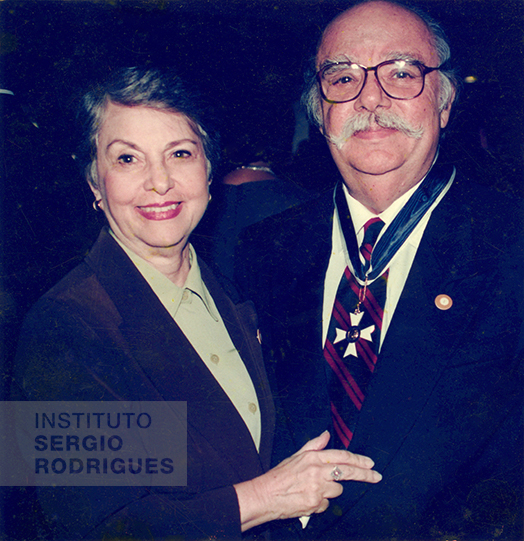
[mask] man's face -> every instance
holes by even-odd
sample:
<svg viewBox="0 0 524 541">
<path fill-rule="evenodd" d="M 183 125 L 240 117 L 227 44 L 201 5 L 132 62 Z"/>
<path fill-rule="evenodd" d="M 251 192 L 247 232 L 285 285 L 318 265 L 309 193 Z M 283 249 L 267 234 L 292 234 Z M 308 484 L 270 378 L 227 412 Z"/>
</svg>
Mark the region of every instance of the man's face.
<svg viewBox="0 0 524 541">
<path fill-rule="evenodd" d="M 327 138 L 331 153 L 352 195 L 373 210 L 380 212 L 383 208 L 375 209 L 368 200 L 382 190 L 386 192 L 389 204 L 416 184 L 428 171 L 437 150 L 440 129 L 446 125 L 449 117 L 449 106 L 439 113 L 439 72 L 432 72 L 427 75 L 424 90 L 419 97 L 409 100 L 396 100 L 387 96 L 380 87 L 373 72 L 369 72 L 366 84 L 356 100 L 339 104 L 331 104 L 322 100 L 323 133 Z M 429 67 L 439 66 L 439 60 L 430 34 L 423 22 L 403 8 L 384 2 L 377 1 L 361 5 L 343 14 L 327 28 L 317 56 L 317 69 L 321 68 L 330 61 L 350 61 L 369 67 L 396 58 L 417 60 Z M 348 137 L 343 134 L 344 124 L 358 116 L 372 117 L 369 127 Z M 377 125 L 375 115 L 395 115 L 411 129 L 412 134 L 397 128 L 385 128 Z"/>
</svg>

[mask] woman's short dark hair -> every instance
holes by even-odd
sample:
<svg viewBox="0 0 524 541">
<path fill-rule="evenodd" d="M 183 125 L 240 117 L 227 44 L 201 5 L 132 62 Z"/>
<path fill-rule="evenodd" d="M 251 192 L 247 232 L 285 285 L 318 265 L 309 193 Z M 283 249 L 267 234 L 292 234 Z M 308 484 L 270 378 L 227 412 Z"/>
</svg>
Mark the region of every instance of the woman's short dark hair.
<svg viewBox="0 0 524 541">
<path fill-rule="evenodd" d="M 83 97 L 78 109 L 77 118 L 80 130 L 80 139 L 76 156 L 83 175 L 91 185 L 98 187 L 97 164 L 97 139 L 108 103 L 113 103 L 128 106 L 144 106 L 179 113 L 187 118 L 192 128 L 201 139 L 206 159 L 209 163 L 208 172 L 209 176 L 218 161 L 220 152 L 217 133 L 204 120 L 207 115 L 201 99 L 197 92 L 186 83 L 172 70 L 147 69 L 135 67 L 118 69 L 103 82 L 92 87 Z"/>
</svg>

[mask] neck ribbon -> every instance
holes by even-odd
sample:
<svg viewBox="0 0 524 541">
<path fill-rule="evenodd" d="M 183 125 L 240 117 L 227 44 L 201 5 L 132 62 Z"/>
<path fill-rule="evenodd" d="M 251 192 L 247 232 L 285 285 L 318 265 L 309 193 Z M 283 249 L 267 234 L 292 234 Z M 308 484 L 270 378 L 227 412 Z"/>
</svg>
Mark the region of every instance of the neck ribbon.
<svg viewBox="0 0 524 541">
<path fill-rule="evenodd" d="M 341 182 L 338 183 L 335 189 L 335 202 L 349 255 L 356 277 L 362 281 L 372 281 L 381 275 L 391 260 L 432 205 L 454 174 L 455 169 L 452 165 L 435 163 L 423 181 L 387 228 L 373 250 L 371 257 L 371 270 L 365 275 L 358 253 L 359 253 L 353 224 Z"/>
</svg>

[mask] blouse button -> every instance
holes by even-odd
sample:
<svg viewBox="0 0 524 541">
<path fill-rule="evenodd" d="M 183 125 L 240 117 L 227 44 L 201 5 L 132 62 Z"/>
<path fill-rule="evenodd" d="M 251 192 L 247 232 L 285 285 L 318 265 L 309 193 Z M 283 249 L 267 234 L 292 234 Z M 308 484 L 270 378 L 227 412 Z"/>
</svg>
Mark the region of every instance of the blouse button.
<svg viewBox="0 0 524 541">
<path fill-rule="evenodd" d="M 250 402 L 248 406 L 250 412 L 252 413 L 256 413 L 257 409 L 257 405 L 251 402 Z"/>
<path fill-rule="evenodd" d="M 220 359 L 219 360 L 219 356 L 215 354 L 212 354 L 210 358 L 210 359 L 214 364 L 218 364 Z"/>
</svg>

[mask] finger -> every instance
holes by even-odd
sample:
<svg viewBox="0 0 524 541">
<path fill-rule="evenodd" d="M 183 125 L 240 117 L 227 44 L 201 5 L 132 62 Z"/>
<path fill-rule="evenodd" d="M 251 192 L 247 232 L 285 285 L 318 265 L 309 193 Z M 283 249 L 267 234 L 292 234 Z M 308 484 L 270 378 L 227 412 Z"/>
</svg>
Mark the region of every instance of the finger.
<svg viewBox="0 0 524 541">
<path fill-rule="evenodd" d="M 332 478 L 326 483 L 323 493 L 323 498 L 327 498 L 329 499 L 336 498 L 342 494 L 343 490 L 343 486 L 340 482 L 335 482 Z"/>
<path fill-rule="evenodd" d="M 327 509 L 329 506 L 329 501 L 326 497 L 326 499 L 323 499 L 320 506 L 313 512 L 316 513 L 322 513 L 327 510 Z"/>
<path fill-rule="evenodd" d="M 327 470 L 327 474 L 332 481 L 359 481 L 371 483 L 377 483 L 382 480 L 382 475 L 378 472 L 374 470 L 366 469 L 361 468 L 349 465 L 338 464 L 336 467 L 338 472 L 337 479 L 335 479 L 334 474 L 335 469 L 333 466 Z"/>
<path fill-rule="evenodd" d="M 371 469 L 375 464 L 373 460 L 366 456 L 357 454 L 342 450 L 324 450 L 320 452 L 322 462 L 329 464 L 344 464 L 367 469 Z"/>
<path fill-rule="evenodd" d="M 329 441 L 330 437 L 330 433 L 327 430 L 315 438 L 307 442 L 296 454 L 306 451 L 318 451 L 324 449 Z"/>
</svg>

